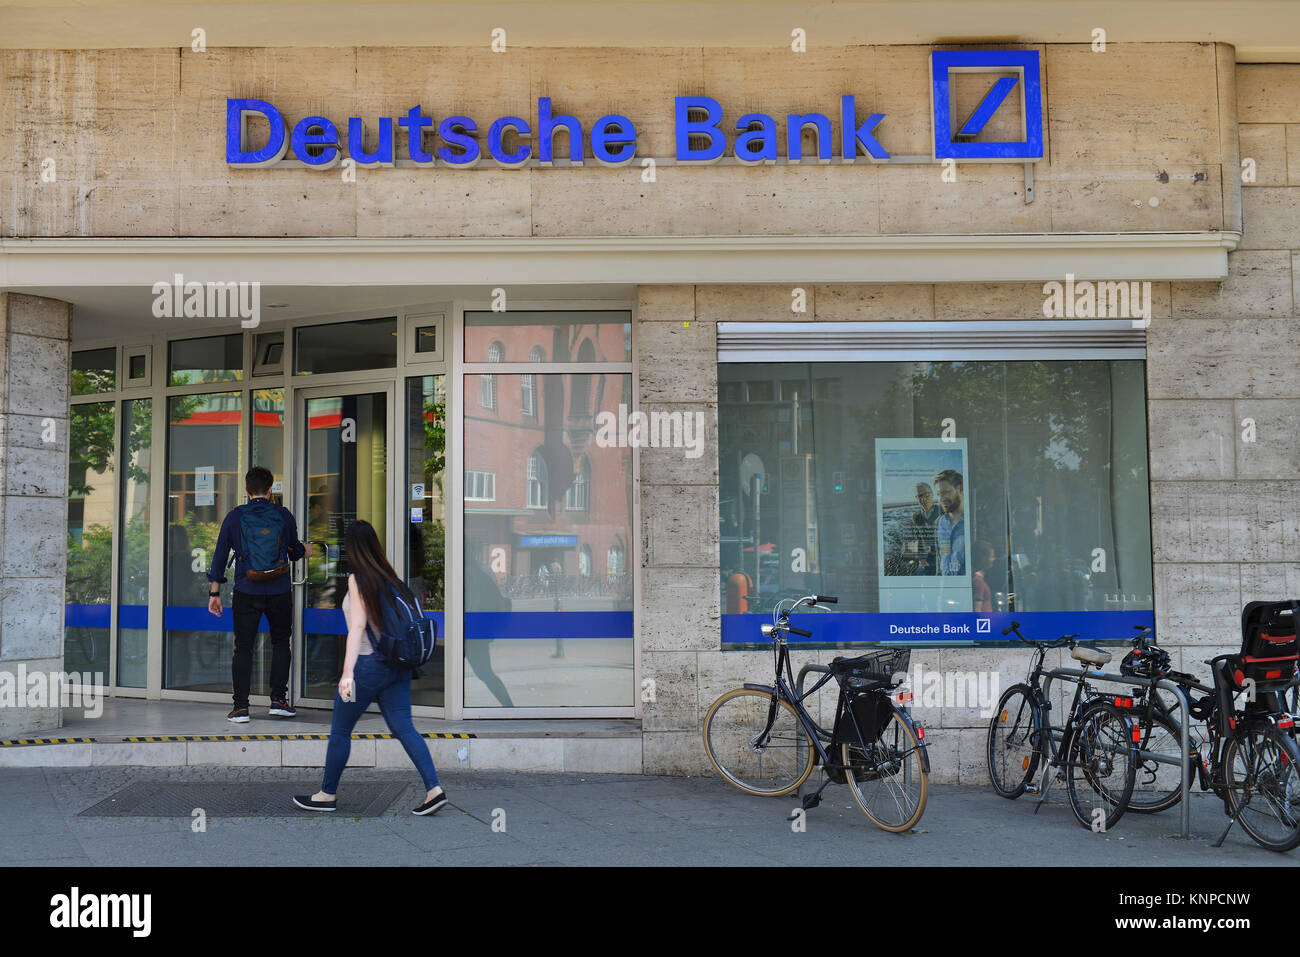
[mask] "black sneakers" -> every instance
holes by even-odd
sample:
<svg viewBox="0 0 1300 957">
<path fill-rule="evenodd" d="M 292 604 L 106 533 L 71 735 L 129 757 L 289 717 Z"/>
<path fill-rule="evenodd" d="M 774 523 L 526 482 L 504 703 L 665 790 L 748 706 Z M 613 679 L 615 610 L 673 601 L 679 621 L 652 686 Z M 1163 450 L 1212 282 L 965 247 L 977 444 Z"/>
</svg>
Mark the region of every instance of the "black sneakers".
<svg viewBox="0 0 1300 957">
<path fill-rule="evenodd" d="M 248 723 L 250 720 L 249 709 L 246 707 L 236 707 L 231 710 L 227 716 L 227 720 L 233 723 Z"/>
<path fill-rule="evenodd" d="M 296 717 L 297 711 L 284 700 L 278 700 L 272 699 L 268 713 L 272 716 L 283 717 Z"/>
<path fill-rule="evenodd" d="M 332 801 L 320 801 L 316 800 L 310 795 L 295 795 L 292 802 L 299 808 L 304 810 L 313 811 L 331 812 L 336 810 L 336 800 Z"/>
<path fill-rule="evenodd" d="M 448 803 L 448 797 L 445 789 L 431 800 L 427 801 L 412 811 L 413 814 L 419 816 L 425 816 L 434 814 Z"/>
</svg>

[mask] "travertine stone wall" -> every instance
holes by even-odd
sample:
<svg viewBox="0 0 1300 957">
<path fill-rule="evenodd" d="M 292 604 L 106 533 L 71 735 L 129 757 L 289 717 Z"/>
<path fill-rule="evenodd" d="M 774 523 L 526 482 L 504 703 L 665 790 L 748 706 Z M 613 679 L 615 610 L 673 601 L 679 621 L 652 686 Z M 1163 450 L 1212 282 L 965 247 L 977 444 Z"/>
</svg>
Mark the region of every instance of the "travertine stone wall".
<svg viewBox="0 0 1300 957">
<path fill-rule="evenodd" d="M 63 651 L 64 581 L 67 533 L 68 386 L 70 305 L 59 301 L 23 295 L 0 293 L 0 671 L 17 675 L 20 665 L 28 671 L 61 671 Z M 59 727 L 58 708 L 0 707 L 0 738 L 24 731 Z"/>
<path fill-rule="evenodd" d="M 551 95 L 555 112 L 573 113 L 587 126 L 608 112 L 624 112 L 637 124 L 640 156 L 671 157 L 674 96 L 708 94 L 722 102 L 728 132 L 741 112 L 764 111 L 784 122 L 786 112 L 824 112 L 838 130 L 839 95 L 855 93 L 859 112 L 885 112 L 876 134 L 893 155 L 929 154 L 929 47 L 843 47 L 793 54 L 787 49 L 513 49 L 507 54 L 461 49 L 260 49 L 53 51 L 0 51 L 0 236 L 331 236 L 855 235 L 944 233 L 1205 230 L 1233 226 L 1234 192 L 1224 190 L 1223 167 L 1236 174 L 1235 141 L 1222 135 L 1218 93 L 1232 50 L 1215 44 L 1111 44 L 1103 55 L 1082 44 L 1039 46 L 1043 56 L 1047 158 L 1035 166 L 1036 201 L 1024 204 L 1024 168 L 1015 164 L 961 165 L 955 183 L 941 183 L 937 165 L 659 167 L 655 183 L 644 183 L 640 167 L 462 171 L 419 169 L 358 170 L 355 184 L 343 183 L 339 170 L 273 169 L 231 171 L 225 164 L 225 100 L 229 95 L 268 99 L 292 122 L 315 113 L 332 119 L 345 137 L 348 116 L 364 117 L 373 149 L 378 116 L 400 116 L 419 103 L 431 116 L 469 115 L 483 128 L 500 115 L 534 116 L 537 96 Z M 42 162 L 54 160 L 55 182 L 41 182 Z"/>
<path fill-rule="evenodd" d="M 1247 601 L 1300 596 L 1300 512 L 1295 507 L 1300 475 L 1300 316 L 1295 264 L 1300 251 L 1300 65 L 1248 65 L 1235 68 L 1242 160 L 1255 159 L 1256 180 L 1245 183 L 1241 201 L 1245 235 L 1223 283 L 1153 283 L 1153 320 L 1148 332 L 1149 439 L 1157 632 L 1180 668 L 1205 675 L 1201 660 L 1238 646 L 1240 608 Z M 640 611 L 646 677 L 657 678 L 658 701 L 646 709 L 644 756 L 647 771 L 696 774 L 708 771 L 698 733 L 703 714 L 718 693 L 746 680 L 765 680 L 772 667 L 768 653 L 720 652 L 718 566 L 703 561 L 704 547 L 681 565 L 660 562 L 665 535 L 707 544 L 707 554 L 717 556 L 717 519 L 697 530 L 656 516 L 682 489 L 716 485 L 716 445 L 693 464 L 665 450 L 642 450 L 643 527 L 648 542 L 657 536 L 660 550 L 647 547 Z M 643 288 L 640 293 L 641 381 L 659 381 L 660 392 L 717 412 L 708 358 L 715 357 L 717 320 L 955 320 L 1040 318 L 1043 295 L 1040 283 L 990 283 L 957 285 L 813 286 L 805 316 L 791 315 L 789 289 L 768 287 Z M 984 785 L 985 720 L 971 709 L 917 709 L 915 714 L 934 732 L 928 736 L 936 780 Z M 1027 656 L 1013 649 L 927 651 L 913 655 L 927 668 L 998 671 L 1003 687 L 1023 677 Z M 804 652 L 802 661 L 823 660 L 833 652 Z M 1247 418 L 1254 420 L 1254 441 L 1246 441 Z"/>
</svg>

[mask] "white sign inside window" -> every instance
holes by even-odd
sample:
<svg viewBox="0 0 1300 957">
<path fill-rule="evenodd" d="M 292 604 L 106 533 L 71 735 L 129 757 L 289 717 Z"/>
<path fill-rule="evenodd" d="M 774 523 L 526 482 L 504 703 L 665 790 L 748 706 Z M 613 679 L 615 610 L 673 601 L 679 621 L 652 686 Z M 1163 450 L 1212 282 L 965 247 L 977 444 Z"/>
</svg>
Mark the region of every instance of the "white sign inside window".
<svg viewBox="0 0 1300 957">
<path fill-rule="evenodd" d="M 195 507 L 215 505 L 214 484 L 214 466 L 195 468 Z"/>
</svg>

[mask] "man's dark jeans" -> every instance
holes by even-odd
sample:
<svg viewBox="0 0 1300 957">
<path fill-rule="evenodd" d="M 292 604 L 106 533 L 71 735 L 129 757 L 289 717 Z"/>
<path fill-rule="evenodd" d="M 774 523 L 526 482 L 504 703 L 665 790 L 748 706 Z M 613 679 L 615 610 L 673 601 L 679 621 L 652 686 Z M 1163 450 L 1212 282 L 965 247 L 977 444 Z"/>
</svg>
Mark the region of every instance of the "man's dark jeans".
<svg viewBox="0 0 1300 957">
<path fill-rule="evenodd" d="M 235 642 L 232 662 L 233 700 L 235 708 L 248 708 L 251 679 L 253 650 L 263 613 L 267 618 L 272 646 L 270 689 L 272 701 L 287 701 L 287 696 L 291 659 L 290 643 L 292 630 L 293 601 L 291 592 L 271 595 L 254 595 L 235 591 L 233 598 L 233 615 Z"/>
</svg>

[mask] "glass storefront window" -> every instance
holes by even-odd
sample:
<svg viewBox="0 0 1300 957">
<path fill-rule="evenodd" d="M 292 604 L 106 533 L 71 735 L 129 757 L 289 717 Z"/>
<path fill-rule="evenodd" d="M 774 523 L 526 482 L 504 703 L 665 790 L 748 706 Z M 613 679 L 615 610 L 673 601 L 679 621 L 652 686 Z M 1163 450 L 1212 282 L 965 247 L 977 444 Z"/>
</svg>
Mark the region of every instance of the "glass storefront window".
<svg viewBox="0 0 1300 957">
<path fill-rule="evenodd" d="M 308 326 L 296 329 L 294 333 L 294 372 L 299 375 L 331 373 L 395 367 L 397 354 L 397 318 L 378 318 L 350 322 Z"/>
<path fill-rule="evenodd" d="M 169 397 L 167 439 L 168 502 L 165 569 L 163 688 L 230 693 L 233 626 L 230 613 L 231 583 L 221 588 L 226 609 L 222 619 L 212 617 L 207 609 L 208 584 L 205 573 L 211 559 L 224 515 L 244 500 L 240 453 L 243 442 L 242 393 L 228 392 Z M 259 641 L 255 650 L 252 693 L 266 695 L 269 666 L 269 641 Z M 226 571 L 227 580 L 233 580 L 233 568 Z"/>
<path fill-rule="evenodd" d="M 111 589 L 115 479 L 111 476 L 115 438 L 115 408 L 113 402 L 97 402 L 71 405 L 70 419 L 67 563 L 65 590 L 65 624 L 64 671 L 100 674 L 102 683 L 109 684 Z"/>
<path fill-rule="evenodd" d="M 170 342 L 169 347 L 168 384 L 173 386 L 232 381 L 241 381 L 243 377 L 243 337 L 239 334 L 226 335 Z"/>
<path fill-rule="evenodd" d="M 71 359 L 71 392 L 72 396 L 93 394 L 114 391 L 116 384 L 116 347 L 73 352 Z"/>
<path fill-rule="evenodd" d="M 589 374 L 532 374 L 536 415 L 525 412 L 516 397 L 524 396 L 522 375 L 499 374 L 501 408 L 465 417 L 466 488 L 484 488 L 477 475 L 492 474 L 493 499 L 465 500 L 465 707 L 470 708 L 519 707 L 633 706 L 632 582 L 625 558 L 631 547 L 632 461 L 630 448 L 596 444 L 593 416 L 604 410 L 614 413 L 630 386 L 630 375 L 594 371 Z M 507 352 L 527 356 L 532 329 L 506 341 Z M 592 555 L 613 556 L 604 568 L 592 569 Z M 587 403 L 574 403 L 575 389 L 586 391 Z M 467 393 L 476 376 L 465 376 Z"/>
<path fill-rule="evenodd" d="M 143 688 L 147 686 L 148 614 L 150 531 L 150 488 L 152 457 L 152 399 L 125 400 L 122 407 L 122 458 L 119 554 L 118 638 L 117 683 L 121 687 Z"/>
<path fill-rule="evenodd" d="M 769 615 L 776 600 L 813 593 L 838 595 L 837 615 L 896 613 L 1150 612 L 1153 606 L 1143 362 L 1136 360 L 1071 360 L 1067 361 L 732 364 L 720 365 L 720 478 L 722 591 L 725 644 L 755 641 L 757 624 L 735 622 L 737 615 Z M 834 629 L 839 641 L 888 639 L 866 620 Z M 1127 637 L 1133 631 L 1117 618 L 1090 618 L 1096 637 Z M 1051 633 L 1088 629 L 1063 624 Z"/>
<path fill-rule="evenodd" d="M 631 362 L 631 325 L 628 311 L 515 311 L 507 312 L 475 311 L 465 312 L 465 362 L 610 363 Z"/>
<path fill-rule="evenodd" d="M 445 567 L 446 527 L 445 480 L 447 404 L 444 375 L 431 375 L 407 379 L 407 536 L 407 583 L 420 602 L 423 610 L 437 622 L 440 636 L 445 636 Z M 422 677 L 412 683 L 412 703 L 445 706 L 445 640 L 433 660 L 421 670 Z"/>
</svg>

